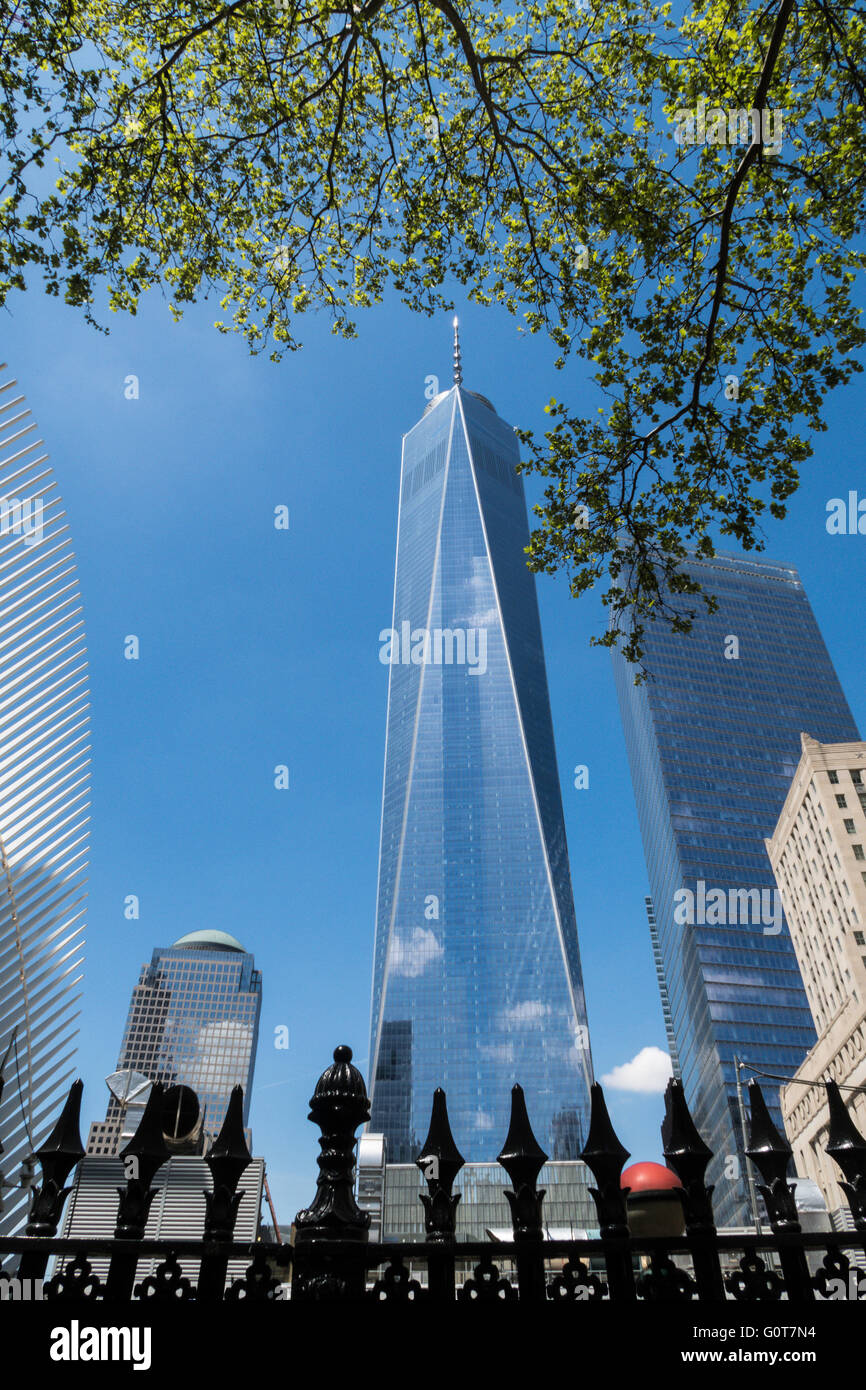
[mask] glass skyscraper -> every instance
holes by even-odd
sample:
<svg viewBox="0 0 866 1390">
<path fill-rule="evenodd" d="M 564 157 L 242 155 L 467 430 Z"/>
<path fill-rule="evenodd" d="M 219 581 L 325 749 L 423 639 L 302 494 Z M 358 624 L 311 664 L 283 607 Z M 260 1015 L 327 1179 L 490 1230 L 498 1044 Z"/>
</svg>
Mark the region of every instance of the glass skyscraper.
<svg viewBox="0 0 866 1390">
<path fill-rule="evenodd" d="M 233 936 L 220 931 L 206 930 L 186 934 L 170 947 L 154 949 L 150 964 L 143 967 L 133 992 L 117 1070 L 138 1072 L 152 1082 L 190 1087 L 198 1097 L 205 1132 L 215 1137 L 222 1124 L 234 1085 L 244 1087 L 244 1125 L 248 1118 L 261 1008 L 261 976 L 254 966 L 254 959 Z M 121 1129 L 121 1105 L 113 1094 L 104 1122 L 92 1125 L 87 1149 L 90 1154 L 114 1154 Z"/>
<path fill-rule="evenodd" d="M 455 386 L 436 395 L 403 444 L 393 620 L 380 635 L 380 660 L 390 666 L 371 1027 L 372 1130 L 385 1134 L 389 1163 L 414 1161 L 426 1135 L 434 1089 L 445 1087 L 454 1137 L 467 1161 L 493 1161 L 507 1134 L 512 1084 L 522 1083 L 536 1136 L 552 1158 L 576 1159 L 585 1139 L 591 1066 L 575 917 L 534 577 L 526 567 L 527 513 L 514 433 L 485 398 L 463 389 L 455 333 Z"/>
<path fill-rule="evenodd" d="M 614 652 L 614 669 L 650 883 L 661 966 L 685 1092 L 697 1124 L 715 1154 L 707 1179 L 715 1184 L 716 1219 L 725 1226 L 749 1223 L 733 1057 L 774 1076 L 791 1077 L 815 1041 L 813 1022 L 764 843 L 773 831 L 800 756 L 802 730 L 827 743 L 858 739 L 858 732 L 796 570 L 788 566 L 720 555 L 706 561 L 690 558 L 682 567 L 720 600 L 718 613 L 707 615 L 700 598 L 684 601 L 697 612 L 691 634 L 678 636 L 660 622 L 646 626 L 644 663 L 650 679 L 635 687 L 635 669 Z M 781 1127 L 777 1084 L 761 1079 L 775 1122 Z"/>
</svg>

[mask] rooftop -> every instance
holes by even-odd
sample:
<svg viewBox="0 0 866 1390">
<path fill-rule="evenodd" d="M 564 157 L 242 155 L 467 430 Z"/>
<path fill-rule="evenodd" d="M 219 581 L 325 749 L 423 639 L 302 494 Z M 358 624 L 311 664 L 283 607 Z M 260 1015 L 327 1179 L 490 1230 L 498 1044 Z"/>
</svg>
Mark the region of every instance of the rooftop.
<svg viewBox="0 0 866 1390">
<path fill-rule="evenodd" d="M 206 929 L 186 934 L 173 943 L 173 947 L 181 947 L 195 949 L 215 948 L 245 953 L 245 949 L 236 938 L 224 932 L 211 929 Z"/>
</svg>

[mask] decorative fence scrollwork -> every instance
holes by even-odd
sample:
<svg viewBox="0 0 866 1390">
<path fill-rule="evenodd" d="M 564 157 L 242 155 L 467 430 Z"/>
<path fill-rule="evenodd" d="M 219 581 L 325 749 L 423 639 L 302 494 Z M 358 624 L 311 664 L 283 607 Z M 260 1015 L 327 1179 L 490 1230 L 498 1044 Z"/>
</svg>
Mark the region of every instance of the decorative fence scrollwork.
<svg viewBox="0 0 866 1390">
<path fill-rule="evenodd" d="M 0 1299 L 37 1296 L 52 1300 L 139 1300 L 156 1303 L 237 1301 L 317 1303 L 351 1300 L 388 1305 L 434 1302 L 484 1303 L 715 1302 L 811 1302 L 818 1299 L 866 1300 L 866 1273 L 857 1266 L 866 1247 L 866 1142 L 854 1124 L 833 1081 L 826 1083 L 831 1118 L 826 1149 L 840 1167 L 854 1231 L 805 1234 L 801 1229 L 789 1175 L 791 1147 L 774 1126 L 757 1082 L 749 1083 L 750 1121 L 746 1152 L 758 1170 L 769 1231 L 739 1235 L 716 1231 L 705 1173 L 712 1154 L 692 1121 L 679 1080 L 668 1083 L 662 1134 L 667 1165 L 678 1177 L 684 1235 L 639 1237 L 629 1230 L 629 1210 L 620 1178 L 628 1155 L 612 1127 L 601 1086 L 592 1086 L 590 1127 L 582 1158 L 592 1174 L 599 1235 L 570 1240 L 544 1239 L 544 1191 L 536 1185 L 547 1156 L 533 1134 L 523 1090 L 514 1086 L 509 1127 L 498 1161 L 510 1178 L 511 1241 L 457 1241 L 456 1214 L 460 1196 L 451 1190 L 464 1162 L 450 1129 L 445 1092 L 434 1093 L 429 1131 L 417 1159 L 427 1190 L 421 1194 L 425 1228 L 424 1242 L 378 1244 L 369 1240 L 370 1216 L 354 1201 L 355 1132 L 370 1116 L 365 1084 L 348 1047 L 339 1047 L 311 1097 L 309 1118 L 321 1131 L 316 1192 L 311 1205 L 297 1214 L 294 1245 L 236 1241 L 234 1233 L 244 1173 L 251 1161 L 244 1134 L 242 1088 L 235 1088 L 220 1134 L 206 1158 L 212 1178 L 201 1239 L 146 1239 L 154 1175 L 169 1156 L 160 1127 L 161 1086 L 154 1085 L 137 1132 L 123 1151 L 126 1184 L 120 1188 L 113 1238 L 57 1237 L 74 1170 L 84 1154 L 79 1132 L 81 1082 L 74 1083 L 53 1132 L 37 1153 L 43 1177 L 32 1193 L 30 1219 L 23 1236 L 0 1241 Z M 139 1261 L 157 1258 L 154 1272 L 136 1280 Z M 107 1276 L 97 1277 L 91 1261 L 108 1256 Z M 243 1277 L 229 1278 L 230 1262 L 246 1260 Z M 46 1279 L 49 1261 L 57 1256 L 58 1268 Z"/>
</svg>

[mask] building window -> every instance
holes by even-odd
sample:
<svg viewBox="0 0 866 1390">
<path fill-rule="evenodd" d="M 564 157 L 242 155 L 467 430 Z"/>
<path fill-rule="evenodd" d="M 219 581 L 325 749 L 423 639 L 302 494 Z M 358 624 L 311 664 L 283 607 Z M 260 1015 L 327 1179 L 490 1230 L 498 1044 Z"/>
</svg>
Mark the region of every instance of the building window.
<svg viewBox="0 0 866 1390">
<path fill-rule="evenodd" d="M 866 934 L 862 931 L 854 931 L 854 937 L 855 943 L 860 946 L 866 945 Z"/>
<path fill-rule="evenodd" d="M 852 846 L 854 854 L 856 860 L 862 861 L 864 858 L 864 851 L 862 845 L 858 844 Z"/>
<path fill-rule="evenodd" d="M 829 780 L 831 784 L 836 785 L 839 781 L 838 772 L 834 770 L 829 770 L 828 775 Z"/>
<path fill-rule="evenodd" d="M 853 819 L 847 817 L 844 821 L 844 826 L 846 830 L 849 834 L 855 833 L 855 825 Z"/>
<path fill-rule="evenodd" d="M 835 799 L 838 808 L 846 808 L 847 806 L 846 798 L 844 794 L 837 794 Z"/>
<path fill-rule="evenodd" d="M 861 769 L 851 769 L 850 774 L 852 782 L 856 785 L 861 785 L 862 782 Z"/>
</svg>

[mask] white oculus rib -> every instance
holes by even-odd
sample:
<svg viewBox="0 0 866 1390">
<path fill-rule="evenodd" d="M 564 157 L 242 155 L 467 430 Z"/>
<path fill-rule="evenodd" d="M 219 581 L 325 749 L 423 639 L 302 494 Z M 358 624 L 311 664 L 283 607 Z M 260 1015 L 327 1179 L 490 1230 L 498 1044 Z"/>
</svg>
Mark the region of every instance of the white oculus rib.
<svg viewBox="0 0 866 1390">
<path fill-rule="evenodd" d="M 0 1192 L 0 1235 L 20 1234 L 27 1217 L 28 1191 L 20 1185 L 23 1161 L 46 1137 L 54 1123 L 73 1070 L 83 942 L 89 809 L 89 714 L 84 624 L 65 512 L 36 425 L 14 380 L 0 365 L 0 1059 L 6 1054 L 5 1083 L 0 1101 L 0 1169 L 5 1183 Z"/>
</svg>

